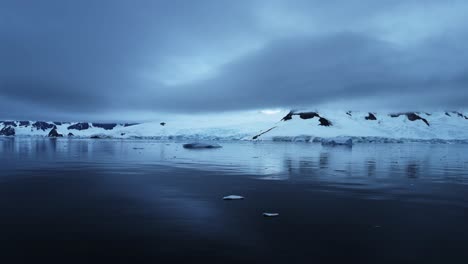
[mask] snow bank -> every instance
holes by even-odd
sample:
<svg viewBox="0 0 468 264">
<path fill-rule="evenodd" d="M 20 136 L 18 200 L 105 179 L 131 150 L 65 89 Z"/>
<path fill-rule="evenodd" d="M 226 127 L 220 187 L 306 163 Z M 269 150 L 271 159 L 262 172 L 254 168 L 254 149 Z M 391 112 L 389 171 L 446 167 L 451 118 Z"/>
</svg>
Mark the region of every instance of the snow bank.
<svg viewBox="0 0 468 264">
<path fill-rule="evenodd" d="M 162 116 L 153 122 L 138 124 L 120 124 L 53 122 L 19 121 L 0 121 L 0 129 L 14 129 L 15 136 L 36 136 L 45 137 L 55 128 L 58 134 L 66 135 L 73 134 L 70 138 L 118 138 L 197 141 L 228 140 L 255 140 L 305 142 L 320 142 L 338 144 L 343 144 L 337 140 L 343 138 L 351 139 L 353 143 L 370 142 L 387 143 L 414 142 L 449 143 L 468 143 L 468 113 L 461 111 L 448 113 L 444 112 L 418 113 L 386 113 L 372 112 L 372 117 L 369 112 L 331 111 L 330 110 L 293 112 L 285 110 L 272 112 L 260 111 L 235 112 L 212 114 Z"/>
</svg>

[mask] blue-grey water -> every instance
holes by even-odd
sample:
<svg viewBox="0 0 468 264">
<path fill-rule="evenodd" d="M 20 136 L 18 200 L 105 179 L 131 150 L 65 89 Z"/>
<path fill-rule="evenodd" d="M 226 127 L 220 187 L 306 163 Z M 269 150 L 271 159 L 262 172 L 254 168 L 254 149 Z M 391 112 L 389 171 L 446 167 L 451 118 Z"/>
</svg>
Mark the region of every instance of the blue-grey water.
<svg viewBox="0 0 468 264">
<path fill-rule="evenodd" d="M 145 263 L 185 261 L 202 261 L 206 263 L 257 263 L 262 262 L 327 263 L 465 263 L 468 259 L 468 155 L 467 144 L 359 144 L 352 147 L 323 147 L 319 144 L 266 142 L 221 142 L 222 149 L 191 150 L 182 148 L 182 142 L 28 138 L 5 138 L 0 138 L 0 257 L 7 263 Z M 231 194 L 243 195 L 245 201 L 223 201 L 222 197 Z M 280 213 L 278 218 L 264 218 L 262 212 Z"/>
</svg>

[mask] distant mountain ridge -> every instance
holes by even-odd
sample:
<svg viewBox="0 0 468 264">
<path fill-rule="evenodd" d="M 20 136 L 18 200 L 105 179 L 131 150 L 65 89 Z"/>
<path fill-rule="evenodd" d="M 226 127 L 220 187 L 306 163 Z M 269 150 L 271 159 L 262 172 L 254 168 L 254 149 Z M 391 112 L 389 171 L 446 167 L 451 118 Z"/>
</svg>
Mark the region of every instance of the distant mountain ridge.
<svg viewBox="0 0 468 264">
<path fill-rule="evenodd" d="M 324 110 L 320 111 L 278 111 L 274 113 L 252 112 L 233 113 L 176 117 L 168 117 L 158 122 L 136 123 L 108 123 L 29 121 L 0 121 L 0 136 L 72 137 L 89 138 L 134 138 L 190 140 L 262 140 L 285 141 L 316 141 L 324 138 L 343 137 L 352 137 L 355 141 L 374 142 L 426 141 L 442 142 L 447 141 L 468 141 L 468 113 L 460 111 L 434 112 L 397 112 L 391 113 Z"/>
</svg>

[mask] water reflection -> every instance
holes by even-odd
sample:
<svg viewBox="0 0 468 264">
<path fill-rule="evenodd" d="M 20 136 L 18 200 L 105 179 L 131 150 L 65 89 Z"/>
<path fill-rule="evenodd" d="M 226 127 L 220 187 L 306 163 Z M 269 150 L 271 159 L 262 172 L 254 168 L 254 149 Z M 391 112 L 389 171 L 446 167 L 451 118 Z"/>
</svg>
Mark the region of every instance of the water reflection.
<svg viewBox="0 0 468 264">
<path fill-rule="evenodd" d="M 13 170 L 62 165 L 67 166 L 90 166 L 110 170 L 117 168 L 137 168 L 141 166 L 163 165 L 167 166 L 216 171 L 235 174 L 243 174 L 264 179 L 331 182 L 338 183 L 367 183 L 379 180 L 415 179 L 442 182 L 466 183 L 467 177 L 468 156 L 465 145 L 397 144 L 359 144 L 351 148 L 343 148 L 323 147 L 319 144 L 266 142 L 222 142 L 223 149 L 195 150 L 186 150 L 181 147 L 183 142 L 166 142 L 135 140 L 96 140 L 74 139 L 20 138 L 0 138 L 0 154 L 2 158 L 2 171 L 0 175 L 7 175 Z"/>
</svg>

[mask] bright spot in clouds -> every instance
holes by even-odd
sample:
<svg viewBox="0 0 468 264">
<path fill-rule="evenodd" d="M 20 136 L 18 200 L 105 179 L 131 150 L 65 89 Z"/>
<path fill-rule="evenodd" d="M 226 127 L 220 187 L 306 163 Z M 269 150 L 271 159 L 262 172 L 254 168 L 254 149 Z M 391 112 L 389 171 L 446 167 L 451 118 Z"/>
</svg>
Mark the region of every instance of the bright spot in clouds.
<svg viewBox="0 0 468 264">
<path fill-rule="evenodd" d="M 280 113 L 283 110 L 279 109 L 264 109 L 266 110 L 261 110 L 261 113 L 269 115 L 272 115 Z"/>
</svg>

